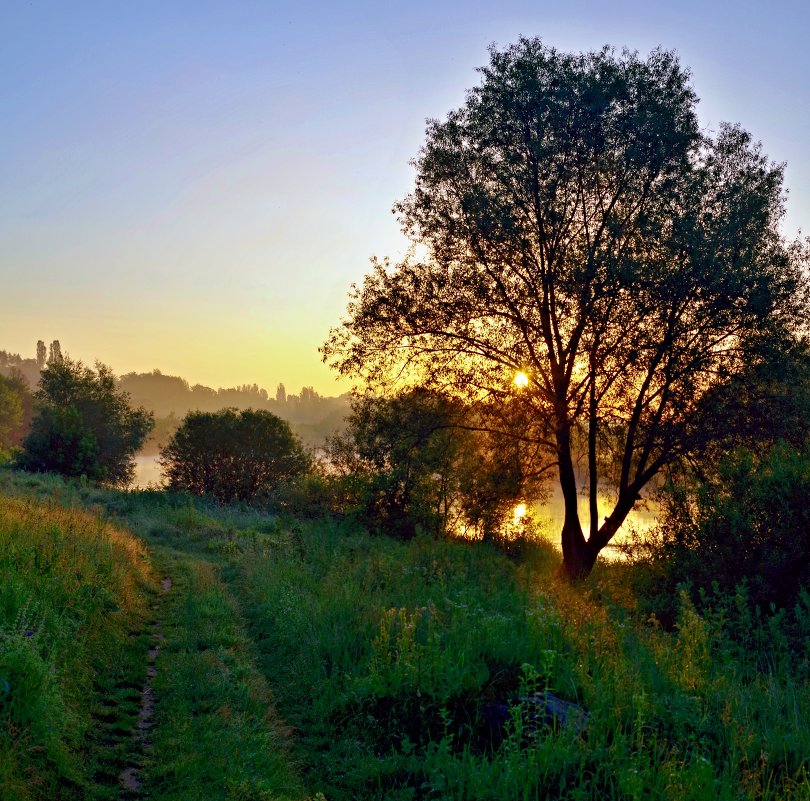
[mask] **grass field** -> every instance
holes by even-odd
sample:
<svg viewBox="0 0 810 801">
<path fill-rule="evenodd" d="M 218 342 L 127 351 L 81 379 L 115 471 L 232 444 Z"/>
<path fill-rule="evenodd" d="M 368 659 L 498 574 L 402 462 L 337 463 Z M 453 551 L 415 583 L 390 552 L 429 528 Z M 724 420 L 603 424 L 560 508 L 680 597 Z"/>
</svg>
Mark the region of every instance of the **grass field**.
<svg viewBox="0 0 810 801">
<path fill-rule="evenodd" d="M 526 544 L 509 556 L 484 545 L 426 540 L 403 543 L 369 535 L 342 521 L 280 519 L 247 509 L 225 508 L 157 492 L 122 493 L 0 471 L 0 719 L 0 798 L 16 799 L 139 797 L 154 799 L 402 799 L 810 799 L 810 599 L 806 594 L 795 609 L 757 616 L 741 592 L 697 612 L 684 592 L 675 628 L 664 630 L 632 593 L 638 566 L 602 564 L 583 587 L 572 588 L 553 579 L 559 556 L 546 546 Z M 533 701 L 547 693 L 582 710 L 566 726 L 537 714 Z M 144 729 L 142 689 L 151 663 L 149 686 L 154 708 Z M 138 787 L 121 788 L 120 775 L 134 770 Z"/>
</svg>

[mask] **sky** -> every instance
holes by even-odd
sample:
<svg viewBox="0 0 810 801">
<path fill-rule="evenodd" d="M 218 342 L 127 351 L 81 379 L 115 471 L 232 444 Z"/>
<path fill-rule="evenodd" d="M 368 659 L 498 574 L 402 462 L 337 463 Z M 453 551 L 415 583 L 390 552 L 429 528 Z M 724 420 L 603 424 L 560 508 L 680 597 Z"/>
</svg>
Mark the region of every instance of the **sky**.
<svg viewBox="0 0 810 801">
<path fill-rule="evenodd" d="M 465 90 L 480 82 L 475 68 L 487 63 L 489 45 L 508 46 L 521 35 L 536 36 L 560 50 L 578 52 L 613 45 L 646 53 L 658 46 L 676 51 L 692 72 L 702 126 L 715 131 L 721 121 L 738 122 L 759 140 L 772 161 L 787 163 L 788 212 L 783 227 L 788 238 L 810 230 L 810 46 L 810 2 L 614 0 L 462 2 L 224 2 L 0 1 L 0 348 L 34 357 L 36 340 L 60 340 L 63 351 L 90 364 L 99 359 L 119 373 L 157 369 L 217 388 L 254 382 L 272 391 L 282 381 L 290 392 L 309 384 L 325 395 L 348 390 L 321 362 L 317 349 L 344 313 L 349 287 L 362 281 L 372 255 L 400 258 L 408 248 L 390 208 L 413 188 L 412 160 L 424 140 L 425 118 L 440 118 L 463 103 Z"/>
</svg>

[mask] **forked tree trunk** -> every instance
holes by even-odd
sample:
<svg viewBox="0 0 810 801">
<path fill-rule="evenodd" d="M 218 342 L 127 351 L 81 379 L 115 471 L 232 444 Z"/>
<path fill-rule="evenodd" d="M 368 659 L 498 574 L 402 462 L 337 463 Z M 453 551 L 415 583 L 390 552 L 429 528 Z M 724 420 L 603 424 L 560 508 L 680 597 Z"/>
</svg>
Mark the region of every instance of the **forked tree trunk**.
<svg viewBox="0 0 810 801">
<path fill-rule="evenodd" d="M 570 430 L 561 425 L 557 432 L 560 483 L 565 507 L 563 528 L 561 534 L 561 542 L 563 554 L 561 573 L 564 577 L 573 582 L 584 580 L 591 572 L 599 554 L 617 532 L 633 505 L 635 494 L 628 491 L 622 492 L 614 510 L 606 519 L 601 527 L 592 520 L 589 539 L 585 540 L 578 512 L 578 493 L 570 446 Z M 593 514 L 593 503 L 591 503 L 591 514 Z"/>
<path fill-rule="evenodd" d="M 569 580 L 573 582 L 584 580 L 591 572 L 599 554 L 618 531 L 633 506 L 633 500 L 629 491 L 621 495 L 613 511 L 599 528 L 596 534 L 585 540 L 577 510 L 577 495 L 575 481 L 571 487 L 563 485 L 563 493 L 565 500 L 565 518 L 561 536 L 563 553 L 562 574 Z"/>
<path fill-rule="evenodd" d="M 567 579 L 573 582 L 585 579 L 590 573 L 595 563 L 598 553 L 598 549 L 594 547 L 592 542 L 584 539 L 578 516 L 572 521 L 566 513 L 562 534 L 563 557 L 562 572 Z"/>
<path fill-rule="evenodd" d="M 566 426 L 559 426 L 557 433 L 560 484 L 564 500 L 564 523 L 561 536 L 563 559 L 562 569 L 563 575 L 572 581 L 584 579 L 592 570 L 598 551 L 593 551 L 589 542 L 584 538 L 578 512 L 578 496 L 570 444 L 570 429 Z"/>
</svg>

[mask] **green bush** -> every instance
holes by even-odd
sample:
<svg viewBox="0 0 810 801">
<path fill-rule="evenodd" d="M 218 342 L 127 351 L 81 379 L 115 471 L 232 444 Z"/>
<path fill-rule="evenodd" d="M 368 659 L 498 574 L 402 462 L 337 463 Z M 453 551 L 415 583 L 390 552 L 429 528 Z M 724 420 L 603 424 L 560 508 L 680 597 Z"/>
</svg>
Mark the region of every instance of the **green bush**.
<svg viewBox="0 0 810 801">
<path fill-rule="evenodd" d="M 671 492 L 667 511 L 651 546 L 653 577 L 648 593 L 661 600 L 676 598 L 675 586 L 682 582 L 689 582 L 696 600 L 734 594 L 737 587 L 744 582 L 746 595 L 752 604 L 763 608 L 792 606 L 801 587 L 810 583 L 810 449 L 799 450 L 782 442 L 760 454 L 741 448 L 722 460 L 713 475 L 707 477 L 691 491 L 681 488 Z"/>
<path fill-rule="evenodd" d="M 334 487 L 344 495 L 346 508 L 372 529 L 407 541 L 419 532 L 438 535 L 465 530 L 486 539 L 496 538 L 509 510 L 527 489 L 516 443 L 489 432 L 484 409 L 475 410 L 449 395 L 417 387 L 386 398 L 367 396 L 355 398 L 345 434 L 330 441 L 329 458 L 338 480 Z M 516 431 L 519 421 L 512 421 Z"/>
<path fill-rule="evenodd" d="M 311 467 L 311 459 L 286 422 L 268 411 L 226 409 L 218 412 L 190 412 L 161 452 L 160 461 L 170 489 L 214 498 L 223 503 L 238 501 L 253 502 L 260 494 L 270 492 L 282 482 L 306 474 Z"/>
</svg>

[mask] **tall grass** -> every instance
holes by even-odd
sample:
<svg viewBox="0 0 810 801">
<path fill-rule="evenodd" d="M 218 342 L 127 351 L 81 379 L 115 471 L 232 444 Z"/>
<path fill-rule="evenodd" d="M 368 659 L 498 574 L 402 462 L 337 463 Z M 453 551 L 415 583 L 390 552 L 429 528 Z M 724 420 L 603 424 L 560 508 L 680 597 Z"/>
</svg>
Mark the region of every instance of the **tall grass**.
<svg viewBox="0 0 810 801">
<path fill-rule="evenodd" d="M 133 647 L 129 633 L 139 628 L 148 612 L 148 597 L 154 581 L 144 546 L 134 537 L 95 514 L 36 501 L 0 496 L 0 797 L 5 801 L 92 797 L 96 765 L 87 761 L 87 738 L 101 687 L 127 662 L 126 655 Z"/>
<path fill-rule="evenodd" d="M 323 791 L 328 801 L 363 799 L 810 799 L 810 595 L 802 592 L 794 609 L 757 612 L 742 584 L 734 593 L 717 593 L 696 608 L 687 592 L 676 593 L 674 625 L 665 629 L 633 595 L 634 564 L 599 565 L 586 585 L 573 588 L 553 579 L 559 556 L 543 546 L 525 546 L 508 557 L 488 545 L 426 540 L 398 543 L 331 520 L 300 522 L 158 493 L 111 493 L 75 484 L 53 489 L 65 501 L 95 505 L 142 531 L 156 553 L 170 552 L 183 588 L 172 600 L 164 661 L 175 666 L 156 678 L 156 741 L 162 754 L 148 771 L 156 796 L 181 797 L 184 783 L 201 798 L 217 776 L 230 776 L 232 797 L 271 797 L 274 791 L 262 783 L 263 765 L 276 764 L 290 794 L 296 793 L 295 774 L 261 755 L 281 729 L 261 721 L 269 697 L 294 734 L 294 755 L 310 792 Z M 563 725 L 538 713 L 536 700 L 548 692 L 588 712 L 576 725 Z M 57 738 L 48 748 L 49 771 L 66 754 L 62 776 L 70 776 L 73 743 Z M 31 647 L 17 603 L 8 625 L 24 648 Z M 60 670 L 41 672 L 68 701 Z M 67 700 L 29 718 L 43 714 L 71 716 Z M 38 762 L 28 752 L 12 771 Z M 243 754 L 244 771 L 230 773 Z"/>
<path fill-rule="evenodd" d="M 557 556 L 542 548 L 527 548 L 517 563 L 486 547 L 425 540 L 404 544 L 341 529 L 333 523 L 302 524 L 291 521 L 265 556 L 244 558 L 238 564 L 239 586 L 261 654 L 261 663 L 276 692 L 281 713 L 296 729 L 309 776 L 332 799 L 364 798 L 521 799 L 569 798 L 664 799 L 809 798 L 810 700 L 808 653 L 794 646 L 803 636 L 809 644 L 808 609 L 793 614 L 789 638 L 785 617 L 745 621 L 746 604 L 701 617 L 683 592 L 675 631 L 639 617 L 627 592 L 626 566 L 605 566 L 587 587 L 571 588 L 552 579 Z M 528 700 L 537 692 L 550 692 L 589 711 L 586 728 L 549 725 L 532 714 Z M 768 658 L 757 658 L 738 645 L 738 629 L 747 627 L 751 637 L 768 646 Z M 506 725 L 493 729 L 489 719 L 499 703 L 511 709 Z"/>
</svg>

